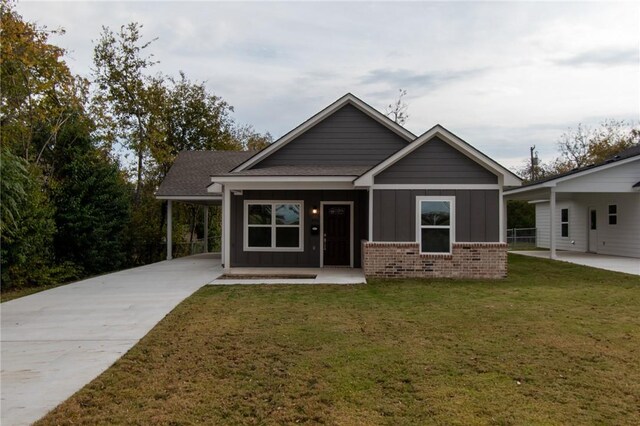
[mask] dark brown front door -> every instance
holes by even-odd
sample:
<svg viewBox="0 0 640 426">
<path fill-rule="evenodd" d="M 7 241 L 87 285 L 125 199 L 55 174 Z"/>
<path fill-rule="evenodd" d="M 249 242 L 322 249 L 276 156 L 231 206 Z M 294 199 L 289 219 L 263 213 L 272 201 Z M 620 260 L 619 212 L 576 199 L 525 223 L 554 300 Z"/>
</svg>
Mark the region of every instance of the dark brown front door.
<svg viewBox="0 0 640 426">
<path fill-rule="evenodd" d="M 325 204 L 323 208 L 323 230 L 324 234 L 323 247 L 324 252 L 323 257 L 323 263 L 327 266 L 350 266 L 350 253 L 351 245 L 350 236 L 351 232 L 350 227 L 350 205 L 341 205 Z"/>
</svg>

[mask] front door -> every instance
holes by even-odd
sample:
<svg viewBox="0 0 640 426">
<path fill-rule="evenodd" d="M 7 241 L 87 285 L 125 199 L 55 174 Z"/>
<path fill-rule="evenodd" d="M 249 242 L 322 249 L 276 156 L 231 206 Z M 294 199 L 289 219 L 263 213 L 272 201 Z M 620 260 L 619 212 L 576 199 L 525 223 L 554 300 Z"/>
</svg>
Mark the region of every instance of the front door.
<svg viewBox="0 0 640 426">
<path fill-rule="evenodd" d="M 589 219 L 588 242 L 588 251 L 595 253 L 597 252 L 597 212 L 595 208 L 589 208 Z"/>
<path fill-rule="evenodd" d="M 323 265 L 328 266 L 350 266 L 351 260 L 351 231 L 350 227 L 351 219 L 351 206 L 346 204 L 323 204 Z"/>
</svg>

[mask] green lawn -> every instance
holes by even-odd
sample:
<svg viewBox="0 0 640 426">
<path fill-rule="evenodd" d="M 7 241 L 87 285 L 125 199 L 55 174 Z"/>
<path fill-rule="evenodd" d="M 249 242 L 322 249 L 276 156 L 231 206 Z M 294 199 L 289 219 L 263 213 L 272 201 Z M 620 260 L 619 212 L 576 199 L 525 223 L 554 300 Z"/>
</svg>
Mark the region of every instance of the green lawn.
<svg viewBox="0 0 640 426">
<path fill-rule="evenodd" d="M 297 423 L 364 424 L 638 424 L 640 420 L 640 278 L 558 262 L 510 255 L 510 277 L 502 281 L 374 281 L 362 286 L 249 286 L 205 287 L 183 302 L 115 365 L 43 419 L 39 424 L 150 424 L 268 424 Z"/>
</svg>

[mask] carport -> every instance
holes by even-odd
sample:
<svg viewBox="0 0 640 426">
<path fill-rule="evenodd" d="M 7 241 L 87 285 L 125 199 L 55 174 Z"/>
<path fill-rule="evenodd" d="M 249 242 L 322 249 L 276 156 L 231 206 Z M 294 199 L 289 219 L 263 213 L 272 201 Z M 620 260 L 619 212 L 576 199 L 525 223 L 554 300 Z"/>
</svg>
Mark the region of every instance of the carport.
<svg viewBox="0 0 640 426">
<path fill-rule="evenodd" d="M 210 207 L 223 207 L 223 196 L 221 192 L 208 192 L 211 181 L 210 176 L 225 173 L 251 156 L 255 152 L 247 151 L 183 151 L 177 157 L 172 167 L 156 192 L 156 198 L 166 202 L 166 259 L 170 261 L 173 257 L 174 236 L 173 231 L 173 202 L 185 203 L 202 206 L 204 227 L 204 253 L 209 252 L 209 225 Z"/>
</svg>

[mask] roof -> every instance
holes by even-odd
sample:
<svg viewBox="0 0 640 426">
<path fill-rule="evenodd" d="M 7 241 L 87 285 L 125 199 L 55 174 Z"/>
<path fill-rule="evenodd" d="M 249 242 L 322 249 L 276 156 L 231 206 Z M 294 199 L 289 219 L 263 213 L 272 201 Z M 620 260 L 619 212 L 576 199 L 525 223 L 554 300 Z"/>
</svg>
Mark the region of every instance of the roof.
<svg viewBox="0 0 640 426">
<path fill-rule="evenodd" d="M 510 190 L 513 191 L 517 190 L 519 191 L 523 189 L 551 182 L 555 180 L 562 179 L 583 173 L 587 171 L 592 171 L 596 169 L 638 156 L 640 156 L 640 143 L 630 148 L 624 150 L 602 162 L 578 168 L 559 174 L 547 177 L 525 184 L 518 188 Z"/>
<path fill-rule="evenodd" d="M 403 138 L 408 142 L 415 140 L 416 136 L 405 128 L 352 94 L 348 93 L 337 100 L 286 134 L 233 169 L 234 172 L 245 170 L 281 148 L 344 106 L 350 104 Z"/>
<path fill-rule="evenodd" d="M 371 167 L 367 165 L 288 165 L 284 166 L 276 166 L 252 169 L 245 170 L 221 174 L 212 174 L 212 176 L 349 176 L 356 177 L 366 172 Z"/>
<path fill-rule="evenodd" d="M 211 196 L 212 194 L 207 192 L 207 188 L 211 183 L 210 175 L 225 174 L 251 156 L 255 154 L 255 151 L 184 151 L 179 153 L 174 163 L 156 192 L 156 197 L 160 198 L 168 196 Z"/>
</svg>

